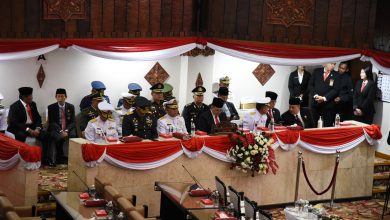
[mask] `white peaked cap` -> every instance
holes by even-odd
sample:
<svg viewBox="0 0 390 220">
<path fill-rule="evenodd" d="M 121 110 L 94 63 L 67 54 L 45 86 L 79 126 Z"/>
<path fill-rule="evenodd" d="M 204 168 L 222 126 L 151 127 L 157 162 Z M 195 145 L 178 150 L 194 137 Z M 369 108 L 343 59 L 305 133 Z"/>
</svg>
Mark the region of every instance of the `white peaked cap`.
<svg viewBox="0 0 390 220">
<path fill-rule="evenodd" d="M 258 98 L 256 101 L 256 103 L 263 104 L 267 104 L 272 100 L 268 97 L 261 97 L 263 98 Z"/>
<path fill-rule="evenodd" d="M 101 111 L 113 111 L 115 110 L 113 106 L 105 101 L 101 102 L 98 104 L 98 109 Z"/>
</svg>

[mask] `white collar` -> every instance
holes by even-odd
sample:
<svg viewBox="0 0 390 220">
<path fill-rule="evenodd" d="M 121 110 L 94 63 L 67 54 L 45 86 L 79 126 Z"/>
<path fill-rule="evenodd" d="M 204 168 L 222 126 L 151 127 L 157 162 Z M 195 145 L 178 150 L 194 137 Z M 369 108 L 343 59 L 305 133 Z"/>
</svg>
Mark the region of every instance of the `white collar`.
<svg viewBox="0 0 390 220">
<path fill-rule="evenodd" d="M 65 102 L 63 106 L 61 106 L 57 101 L 57 103 L 60 108 L 65 108 Z"/>
<path fill-rule="evenodd" d="M 27 104 L 23 101 L 22 100 L 21 98 L 20 101 L 23 105 L 25 108 Z"/>
</svg>

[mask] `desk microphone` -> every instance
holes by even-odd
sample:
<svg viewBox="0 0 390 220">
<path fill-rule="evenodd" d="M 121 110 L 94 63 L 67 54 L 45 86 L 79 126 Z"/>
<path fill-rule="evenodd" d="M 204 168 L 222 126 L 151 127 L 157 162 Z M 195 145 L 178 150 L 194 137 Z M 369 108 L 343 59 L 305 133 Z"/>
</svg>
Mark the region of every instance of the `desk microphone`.
<svg viewBox="0 0 390 220">
<path fill-rule="evenodd" d="M 85 185 L 88 191 L 89 191 L 89 187 L 88 186 L 81 178 L 74 170 L 72 172 L 76 175 L 81 182 Z"/>
<path fill-rule="evenodd" d="M 211 192 L 210 190 L 206 190 L 201 184 L 195 177 L 195 176 L 192 175 L 182 163 L 182 166 L 189 175 L 193 180 L 196 184 L 194 185 L 198 185 L 201 189 L 207 196 L 208 197 L 210 196 Z M 194 187 L 189 188 L 192 190 L 189 191 L 195 190 L 197 189 L 192 189 Z"/>
</svg>

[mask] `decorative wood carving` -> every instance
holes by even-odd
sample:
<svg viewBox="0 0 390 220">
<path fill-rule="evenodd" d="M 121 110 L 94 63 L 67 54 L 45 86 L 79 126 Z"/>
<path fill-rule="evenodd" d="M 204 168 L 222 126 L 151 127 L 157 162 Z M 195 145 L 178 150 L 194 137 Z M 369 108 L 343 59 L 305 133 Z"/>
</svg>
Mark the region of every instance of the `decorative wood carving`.
<svg viewBox="0 0 390 220">
<path fill-rule="evenodd" d="M 195 85 L 196 87 L 199 86 L 203 86 L 203 80 L 200 72 L 199 71 Z"/>
<path fill-rule="evenodd" d="M 266 0 L 267 10 L 267 23 L 272 24 L 281 24 L 287 27 L 292 25 L 299 26 L 309 26 L 311 21 L 312 11 L 314 4 L 314 0 Z"/>
<path fill-rule="evenodd" d="M 215 54 L 215 50 L 212 49 L 206 46 L 204 49 L 201 49 L 197 47 L 181 55 L 186 56 L 188 56 L 195 57 L 200 55 L 205 56 L 210 56 Z"/>
<path fill-rule="evenodd" d="M 156 63 L 152 68 L 145 76 L 144 78 L 149 82 L 149 84 L 153 86 L 154 85 L 157 83 L 164 83 L 169 77 L 169 75 L 161 65 L 157 62 Z"/>
<path fill-rule="evenodd" d="M 44 0 L 43 3 L 43 18 L 46 19 L 61 19 L 65 22 L 66 22 L 70 19 L 86 19 L 87 17 L 87 9 L 86 11 L 87 5 L 87 1 L 85 0 Z"/>
<path fill-rule="evenodd" d="M 45 79 L 45 74 L 42 64 L 41 64 L 37 74 L 37 78 L 40 88 L 42 88 L 43 83 Z"/>
<path fill-rule="evenodd" d="M 254 70 L 253 72 L 252 72 L 258 81 L 260 82 L 263 87 L 273 75 L 275 72 L 271 65 L 267 64 L 259 64 Z"/>
</svg>

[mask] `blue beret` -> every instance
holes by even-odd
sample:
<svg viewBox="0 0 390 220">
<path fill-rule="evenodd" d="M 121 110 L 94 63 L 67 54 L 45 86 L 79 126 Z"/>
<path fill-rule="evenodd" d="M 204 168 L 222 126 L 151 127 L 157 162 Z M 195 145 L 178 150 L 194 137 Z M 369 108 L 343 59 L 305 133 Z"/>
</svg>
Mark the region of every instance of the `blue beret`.
<svg viewBox="0 0 390 220">
<path fill-rule="evenodd" d="M 106 88 L 104 84 L 100 81 L 92 81 L 91 84 L 92 88 L 98 90 L 104 89 L 105 90 Z"/>
<path fill-rule="evenodd" d="M 132 83 L 128 84 L 128 90 L 134 91 L 135 90 L 143 91 L 142 90 L 142 88 L 139 84 L 135 83 Z"/>
</svg>

